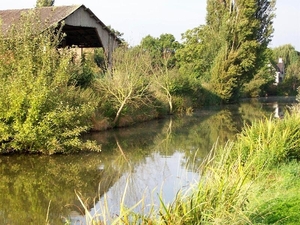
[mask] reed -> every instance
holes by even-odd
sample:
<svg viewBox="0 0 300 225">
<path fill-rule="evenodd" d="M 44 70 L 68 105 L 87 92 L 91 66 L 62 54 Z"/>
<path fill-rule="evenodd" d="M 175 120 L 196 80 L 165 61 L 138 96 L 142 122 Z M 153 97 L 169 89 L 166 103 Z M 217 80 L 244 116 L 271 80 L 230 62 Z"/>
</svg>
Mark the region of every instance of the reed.
<svg viewBox="0 0 300 225">
<path fill-rule="evenodd" d="M 236 149 L 242 153 L 242 162 L 246 164 L 255 158 L 255 168 L 253 168 L 253 173 L 258 172 L 265 167 L 269 169 L 280 164 L 291 160 L 300 158 L 300 152 L 299 148 L 300 144 L 300 114 L 296 113 L 291 114 L 286 114 L 285 118 L 281 120 L 271 118 L 255 122 L 251 126 L 243 130 L 238 136 L 238 140 L 236 143 Z"/>
<path fill-rule="evenodd" d="M 300 121 L 299 114 L 291 114 L 280 120 L 270 118 L 255 122 L 250 126 L 246 126 L 235 141 L 230 141 L 224 146 L 215 145 L 206 158 L 199 169 L 201 174 L 199 182 L 186 191 L 179 191 L 172 203 L 166 204 L 160 197 L 160 205 L 158 209 L 153 208 L 149 214 L 135 213 L 134 208 L 143 203 L 143 199 L 130 208 L 126 208 L 122 200 L 120 214 L 114 218 L 109 218 L 111 222 L 105 224 L 165 224 L 169 225 L 198 224 L 263 224 L 267 221 L 289 221 L 296 221 L 300 219 L 296 212 L 299 208 L 300 196 L 296 190 L 300 187 L 300 183 L 292 181 L 299 178 L 299 162 L 294 159 L 300 159 Z M 272 208 L 265 203 L 273 203 Z M 106 215 L 110 215 L 108 210 L 104 210 Z M 292 210 L 287 210 L 290 205 Z"/>
<path fill-rule="evenodd" d="M 244 130 L 238 136 L 236 142 L 228 142 L 225 146 L 217 147 L 217 144 L 202 165 L 201 170 L 202 175 L 197 187 L 192 190 L 191 194 L 176 197 L 175 201 L 171 205 L 167 206 L 163 205 L 160 211 L 160 222 L 157 224 L 253 224 L 255 216 L 258 213 L 255 208 L 263 207 L 265 203 L 263 199 L 258 200 L 252 196 L 260 196 L 263 189 L 265 193 L 269 193 L 269 201 L 272 201 L 272 189 L 269 188 L 270 177 L 281 165 L 293 163 L 295 159 L 299 160 L 300 156 L 299 148 L 300 122 L 298 113 L 288 114 L 284 119 L 280 120 L 271 118 L 254 122 L 251 126 L 246 126 Z M 283 180 L 289 179 L 281 175 L 281 180 L 272 179 L 273 185 L 282 187 L 276 193 L 283 193 L 287 188 L 280 185 Z M 296 202 L 299 202 L 300 198 L 299 194 L 295 194 L 293 187 L 290 193 L 294 193 L 291 204 L 298 209 Z M 278 213 L 283 207 L 275 207 L 274 211 L 268 211 L 269 215 Z M 288 205 L 289 201 L 284 201 L 284 204 Z M 291 168 L 298 168 L 299 163 L 296 163 L 296 167 Z M 286 216 L 293 216 L 291 215 L 282 214 Z M 283 217 L 282 220 L 287 219 Z"/>
<path fill-rule="evenodd" d="M 245 168 L 241 166 L 239 157 L 232 162 L 231 156 L 233 148 L 233 142 L 229 142 L 222 149 L 223 154 L 218 154 L 219 150 L 216 144 L 215 148 L 204 161 L 201 167 L 201 177 L 199 183 L 188 192 L 179 194 L 171 205 L 162 207 L 160 210 L 161 220 L 158 224 L 234 224 L 247 223 L 248 219 L 243 212 L 247 203 L 247 194 L 251 184 L 248 178 L 249 168 Z"/>
</svg>

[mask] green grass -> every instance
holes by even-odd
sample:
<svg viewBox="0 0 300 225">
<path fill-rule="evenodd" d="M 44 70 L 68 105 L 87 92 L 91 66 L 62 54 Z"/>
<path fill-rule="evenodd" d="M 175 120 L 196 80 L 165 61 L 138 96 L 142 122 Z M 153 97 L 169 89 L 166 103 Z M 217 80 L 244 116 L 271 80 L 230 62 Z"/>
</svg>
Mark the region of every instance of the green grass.
<svg viewBox="0 0 300 225">
<path fill-rule="evenodd" d="M 270 170 L 268 175 L 265 180 L 258 183 L 257 190 L 253 194 L 251 198 L 251 205 L 253 212 L 250 216 L 251 220 L 254 224 L 299 224 L 300 218 L 300 175 L 300 163 L 295 161 L 289 163 L 283 164 L 277 168 Z"/>
<path fill-rule="evenodd" d="M 125 210 L 120 212 L 120 217 L 114 219 L 110 224 L 164 224 L 169 225 L 198 224 L 220 224 L 224 225 L 229 224 L 298 224 L 300 220 L 300 165 L 299 161 L 300 155 L 300 114 L 287 115 L 283 120 L 268 119 L 255 122 L 240 134 L 235 142 L 229 142 L 224 146 L 215 146 L 203 163 L 200 169 L 201 177 L 196 187 L 192 187 L 187 193 L 179 192 L 172 204 L 166 204 L 162 200 L 159 209 L 153 210 L 147 215 L 134 213 L 134 208 L 127 209 L 124 205 L 120 207 Z"/>
<path fill-rule="evenodd" d="M 299 188 L 300 183 L 299 178 L 300 165 L 298 161 L 299 157 L 300 142 L 300 121 L 299 114 L 288 115 L 282 120 L 268 119 L 255 122 L 250 126 L 244 129 L 235 142 L 228 143 L 225 147 L 215 148 L 215 155 L 211 154 L 204 163 L 202 169 L 202 177 L 197 188 L 193 192 L 192 196 L 181 198 L 177 198 L 169 208 L 164 207 L 162 217 L 169 219 L 162 221 L 166 224 L 292 224 L 300 221 L 300 217 L 298 216 L 300 195 Z"/>
</svg>

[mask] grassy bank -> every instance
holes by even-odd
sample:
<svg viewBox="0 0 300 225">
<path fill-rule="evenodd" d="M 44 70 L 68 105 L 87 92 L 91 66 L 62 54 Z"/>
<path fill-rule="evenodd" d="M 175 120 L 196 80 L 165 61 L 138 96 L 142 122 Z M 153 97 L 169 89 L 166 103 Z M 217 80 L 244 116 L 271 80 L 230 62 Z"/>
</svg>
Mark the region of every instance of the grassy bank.
<svg viewBox="0 0 300 225">
<path fill-rule="evenodd" d="M 269 171 L 264 180 L 258 183 L 251 196 L 251 203 L 249 208 L 251 212 L 249 216 L 253 224 L 299 224 L 300 218 L 299 211 L 300 213 L 300 193 L 299 195 L 300 181 L 299 179 L 300 175 L 300 162 L 293 161 L 288 163 L 284 163 L 276 168 Z"/>
<path fill-rule="evenodd" d="M 299 175 L 300 141 L 299 137 L 300 133 L 300 115 L 297 113 L 286 116 L 283 120 L 267 119 L 263 121 L 254 122 L 251 127 L 246 127 L 240 135 L 235 143 L 229 143 L 224 147 L 216 148 L 214 156 L 207 159 L 203 166 L 203 175 L 198 187 L 194 191 L 192 196 L 189 196 L 182 200 L 181 199 L 164 211 L 164 215 L 173 215 L 166 221 L 162 221 L 168 224 L 295 224 L 300 221 L 299 210 L 299 203 L 300 199 L 299 188 Z"/>
<path fill-rule="evenodd" d="M 201 178 L 196 187 L 192 187 L 187 193 L 179 193 L 171 204 L 165 204 L 162 200 L 159 209 L 153 209 L 149 214 L 135 214 L 133 208 L 122 205 L 118 217 L 111 218 L 108 211 L 98 212 L 104 218 L 108 218 L 108 224 L 207 224 L 297 224 L 300 219 L 300 195 L 299 191 L 300 185 L 300 165 L 299 161 L 300 155 L 300 113 L 294 113 L 281 120 L 275 119 L 269 119 L 255 122 L 250 126 L 244 129 L 235 142 L 229 142 L 224 146 L 215 146 L 200 168 Z M 94 224 L 106 224 L 106 222 L 98 222 Z M 94 221 L 91 214 L 89 220 Z"/>
</svg>

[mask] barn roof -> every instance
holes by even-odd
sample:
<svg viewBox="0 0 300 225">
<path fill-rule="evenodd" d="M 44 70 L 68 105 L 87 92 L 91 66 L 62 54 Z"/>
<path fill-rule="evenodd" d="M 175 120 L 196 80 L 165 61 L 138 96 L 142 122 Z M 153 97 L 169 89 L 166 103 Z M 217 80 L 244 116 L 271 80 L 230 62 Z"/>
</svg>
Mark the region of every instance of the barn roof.
<svg viewBox="0 0 300 225">
<path fill-rule="evenodd" d="M 109 36 L 110 36 L 119 43 L 122 43 L 115 34 L 88 8 L 83 5 L 74 5 L 70 6 L 62 6 L 42 7 L 31 9 L 22 9 L 0 10 L 0 23 L 2 26 L 2 30 L 3 34 L 7 33 L 13 25 L 17 25 L 21 18 L 28 13 L 32 12 L 36 13 L 37 19 L 41 22 L 39 27 L 35 28 L 39 31 L 42 31 L 54 26 L 56 26 L 61 23 L 77 11 L 81 9 L 89 14 L 91 20 L 94 20 L 98 26 L 107 32 Z M 66 23 L 63 28 L 63 32 L 67 33 L 67 45 L 79 45 L 83 47 L 103 47 L 103 44 L 95 27 L 90 27 L 83 25 L 71 26 Z"/>
</svg>

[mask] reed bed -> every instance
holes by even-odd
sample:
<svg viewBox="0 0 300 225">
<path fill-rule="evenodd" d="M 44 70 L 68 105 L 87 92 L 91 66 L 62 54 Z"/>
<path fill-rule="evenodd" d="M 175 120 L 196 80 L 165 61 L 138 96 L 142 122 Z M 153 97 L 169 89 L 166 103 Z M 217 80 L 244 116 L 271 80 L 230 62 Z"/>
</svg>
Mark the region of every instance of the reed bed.
<svg viewBox="0 0 300 225">
<path fill-rule="evenodd" d="M 300 152 L 300 113 L 293 113 L 282 119 L 268 118 L 255 122 L 250 126 L 246 126 L 234 142 L 230 141 L 224 146 L 215 145 L 199 169 L 201 177 L 196 186 L 191 186 L 189 191 L 179 192 L 171 204 L 166 204 L 161 199 L 159 209 L 152 208 L 149 214 L 134 213 L 134 207 L 143 203 L 143 199 L 134 206 L 127 208 L 122 202 L 120 213 L 115 219 L 110 217 L 109 222 L 103 221 L 93 221 L 88 224 L 161 224 L 172 225 L 195 224 L 284 224 L 297 224 L 292 221 L 300 221 L 299 211 L 300 195 L 298 191 L 300 187 L 300 182 L 294 182 L 300 178 L 299 166 Z M 104 218 L 108 218 L 109 213 L 106 209 L 98 213 Z"/>
</svg>

